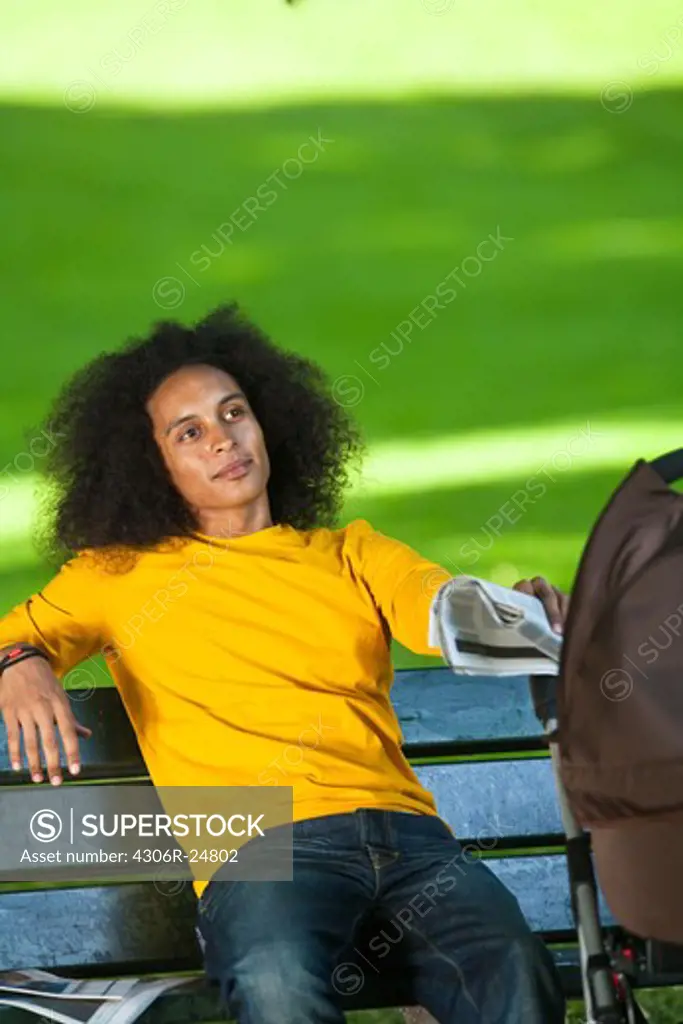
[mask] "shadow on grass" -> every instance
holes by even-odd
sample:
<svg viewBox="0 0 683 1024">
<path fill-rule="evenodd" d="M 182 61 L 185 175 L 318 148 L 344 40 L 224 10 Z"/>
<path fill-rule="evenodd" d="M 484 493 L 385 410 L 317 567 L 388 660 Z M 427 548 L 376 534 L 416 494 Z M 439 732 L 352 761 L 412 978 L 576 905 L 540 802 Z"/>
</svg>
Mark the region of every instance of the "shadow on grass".
<svg viewBox="0 0 683 1024">
<path fill-rule="evenodd" d="M 322 362 L 333 378 L 354 376 L 339 398 L 351 403 L 371 439 L 422 436 L 634 409 L 679 405 L 678 381 L 669 371 L 679 354 L 683 244 L 683 139 L 679 92 L 642 93 L 624 115 L 610 114 L 593 98 L 520 96 L 306 106 L 257 111 L 181 115 L 94 111 L 79 117 L 62 109 L 3 107 L 0 120 L 5 145 L 3 206 L 5 377 L 13 382 L 0 408 L 0 468 L 22 451 L 25 428 L 39 420 L 60 381 L 104 347 L 115 347 L 162 315 L 194 320 L 219 302 L 235 298 L 279 341 Z M 412 328 L 407 316 L 453 272 L 439 293 L 442 308 L 418 310 Z M 297 165 L 299 147 L 311 137 L 324 139 L 313 161 Z M 478 249 L 492 235 L 509 241 Z"/>
</svg>

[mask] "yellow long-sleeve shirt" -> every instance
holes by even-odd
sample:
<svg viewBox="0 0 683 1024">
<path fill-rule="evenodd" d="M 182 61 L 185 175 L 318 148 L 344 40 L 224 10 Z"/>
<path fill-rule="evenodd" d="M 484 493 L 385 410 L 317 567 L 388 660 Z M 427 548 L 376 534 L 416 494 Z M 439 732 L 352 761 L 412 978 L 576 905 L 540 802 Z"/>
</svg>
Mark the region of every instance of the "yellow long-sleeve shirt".
<svg viewBox="0 0 683 1024">
<path fill-rule="evenodd" d="M 429 606 L 435 592 L 451 574 L 402 543 L 376 531 L 363 519 L 342 528 L 299 531 L 283 524 L 225 540 L 204 537 L 166 543 L 134 557 L 132 564 L 114 570 L 96 553 L 84 553 L 67 563 L 43 589 L 0 620 L 0 646 L 24 640 L 44 647 L 59 678 L 102 651 L 132 724 L 155 786 L 293 786 L 294 821 L 368 807 L 437 814 L 433 795 L 421 785 L 401 750 L 401 730 L 389 697 L 393 674 L 390 653 L 391 636 L 416 653 L 440 655 L 428 645 Z M 206 882 L 193 882 L 199 896 Z"/>
</svg>

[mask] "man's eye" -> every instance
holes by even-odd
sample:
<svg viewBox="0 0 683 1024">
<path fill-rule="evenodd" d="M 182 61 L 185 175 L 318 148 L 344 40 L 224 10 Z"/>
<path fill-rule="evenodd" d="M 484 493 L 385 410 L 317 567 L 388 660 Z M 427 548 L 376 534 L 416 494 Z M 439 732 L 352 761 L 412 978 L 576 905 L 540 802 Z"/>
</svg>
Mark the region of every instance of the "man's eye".
<svg viewBox="0 0 683 1024">
<path fill-rule="evenodd" d="M 179 441 L 183 441 L 198 436 L 199 432 L 196 426 L 189 427 L 179 435 Z"/>
<path fill-rule="evenodd" d="M 240 406 L 234 406 L 227 410 L 225 415 L 228 417 L 233 413 L 240 415 L 244 412 L 244 408 Z"/>
</svg>

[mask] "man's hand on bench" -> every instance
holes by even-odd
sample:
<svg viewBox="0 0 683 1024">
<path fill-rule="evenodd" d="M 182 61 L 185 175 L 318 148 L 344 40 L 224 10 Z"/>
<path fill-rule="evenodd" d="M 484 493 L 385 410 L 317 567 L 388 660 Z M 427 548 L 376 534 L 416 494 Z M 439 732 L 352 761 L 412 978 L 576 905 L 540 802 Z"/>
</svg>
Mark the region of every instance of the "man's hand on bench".
<svg viewBox="0 0 683 1024">
<path fill-rule="evenodd" d="M 78 722 L 72 712 L 68 698 L 60 682 L 46 661 L 38 657 L 33 657 L 7 667 L 0 678 L 0 707 L 7 731 L 9 758 L 14 770 L 21 770 L 20 734 L 23 729 L 24 746 L 32 778 L 35 783 L 44 781 L 38 738 L 39 733 L 49 778 L 54 786 L 63 782 L 56 728 L 60 734 L 71 774 L 80 772 L 79 736 L 87 739 L 93 732 Z"/>
</svg>

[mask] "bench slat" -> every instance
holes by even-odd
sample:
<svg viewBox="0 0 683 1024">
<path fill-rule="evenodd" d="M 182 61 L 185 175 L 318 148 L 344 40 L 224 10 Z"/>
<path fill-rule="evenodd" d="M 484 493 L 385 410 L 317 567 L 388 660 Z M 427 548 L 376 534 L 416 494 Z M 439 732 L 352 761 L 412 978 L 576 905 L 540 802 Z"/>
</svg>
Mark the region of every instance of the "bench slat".
<svg viewBox="0 0 683 1024">
<path fill-rule="evenodd" d="M 482 852 L 565 844 L 550 758 L 525 758 L 419 766 L 415 770 L 419 779 L 434 796 L 439 814 L 453 830 L 460 842 Z M 0 834 L 15 835 L 27 834 L 27 814 L 23 791 L 28 784 L 16 787 L 5 791 L 8 798 L 0 802 Z M 98 801 L 99 783 L 94 785 L 71 784 L 62 791 L 77 818 L 93 811 L 93 801 Z M 102 876 L 102 866 L 92 871 L 82 864 L 77 870 L 81 872 L 80 878 L 96 881 L 98 873 Z M 0 872 L 0 882 L 13 882 L 12 873 L 2 868 Z M 42 865 L 36 865 L 34 878 L 37 882 L 46 877 Z M 62 877 L 66 882 L 75 876 L 65 867 Z M 130 869 L 121 865 L 123 880 Z M 135 782 L 135 786 L 150 786 L 150 782 Z M 114 876 L 119 873 L 108 864 L 107 869 Z M 39 794 L 31 792 L 32 799 Z"/>
<path fill-rule="evenodd" d="M 565 840 L 550 757 L 535 758 L 417 766 L 414 770 L 420 781 L 434 795 L 439 814 L 448 823 L 462 843 L 473 842 L 484 850 L 521 845 L 544 845 Z"/>
<path fill-rule="evenodd" d="M 193 935 L 196 901 L 189 881 L 176 893 L 177 883 L 144 882 L 67 889 L 27 890 L 0 894 L 0 971 L 29 967 L 52 969 L 71 968 L 80 973 L 95 965 L 97 973 L 111 973 L 191 969 L 200 965 Z M 549 935 L 573 931 L 565 856 L 559 855 L 489 858 L 486 863 L 517 897 L 533 930 Z M 603 908 L 605 924 L 612 920 Z"/>
<path fill-rule="evenodd" d="M 445 743 L 473 744 L 484 743 L 502 749 L 504 741 L 535 739 L 540 742 L 543 730 L 533 710 L 529 689 L 528 677 L 513 677 L 503 678 L 471 676 L 457 676 L 447 667 L 397 671 L 392 691 L 392 701 L 398 715 L 407 748 Z"/>
<path fill-rule="evenodd" d="M 423 756 L 432 746 L 436 755 L 439 744 L 460 745 L 464 751 L 478 744 L 503 749 L 530 741 L 540 745 L 542 730 L 532 710 L 526 678 L 492 679 L 484 677 L 457 677 L 447 668 L 397 670 L 392 697 L 403 732 L 407 756 Z M 71 691 L 72 707 L 79 721 L 94 731 L 92 737 L 80 743 L 84 778 L 116 777 L 125 778 L 147 773 L 135 737 L 117 691 L 114 687 L 103 687 L 93 691 Z M 17 783 L 17 775 L 10 771 L 5 729 L 0 727 L 0 786 Z"/>
</svg>

